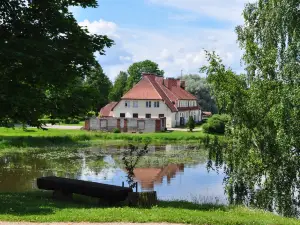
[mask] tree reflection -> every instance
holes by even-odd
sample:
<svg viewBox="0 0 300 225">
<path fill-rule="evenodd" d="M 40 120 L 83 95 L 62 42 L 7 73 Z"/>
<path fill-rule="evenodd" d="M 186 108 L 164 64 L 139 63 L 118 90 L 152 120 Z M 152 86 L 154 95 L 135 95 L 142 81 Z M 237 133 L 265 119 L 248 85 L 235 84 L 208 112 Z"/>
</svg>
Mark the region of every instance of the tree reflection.
<svg viewBox="0 0 300 225">
<path fill-rule="evenodd" d="M 300 196 L 299 197 L 300 185 L 299 173 L 300 171 L 300 153 L 295 149 L 291 149 L 288 153 L 284 152 L 276 151 L 271 152 L 259 151 L 252 149 L 245 142 L 244 146 L 238 146 L 239 151 L 237 151 L 237 142 L 230 140 L 220 140 L 217 136 L 212 139 L 208 137 L 203 142 L 209 153 L 207 168 L 217 170 L 221 168 L 225 171 L 225 183 L 228 199 L 231 204 L 244 204 L 248 206 L 253 206 L 278 213 L 287 216 L 299 216 Z M 241 152 L 240 149 L 246 149 Z"/>
<path fill-rule="evenodd" d="M 124 150 L 123 153 L 122 160 L 125 166 L 125 168 L 127 172 L 127 180 L 129 187 L 134 188 L 136 187 L 136 183 L 134 181 L 134 170 L 136 166 L 141 158 L 143 156 L 147 154 L 149 150 L 148 149 L 149 142 L 146 142 L 143 148 L 140 148 L 139 146 L 131 144 L 128 145 L 128 149 Z"/>
</svg>

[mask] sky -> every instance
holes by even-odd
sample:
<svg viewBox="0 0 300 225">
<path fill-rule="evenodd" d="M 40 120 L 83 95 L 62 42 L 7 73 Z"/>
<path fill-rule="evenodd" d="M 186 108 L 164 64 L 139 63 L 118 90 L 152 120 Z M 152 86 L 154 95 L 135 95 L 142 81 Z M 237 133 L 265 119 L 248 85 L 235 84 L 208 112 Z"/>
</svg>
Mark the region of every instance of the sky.
<svg viewBox="0 0 300 225">
<path fill-rule="evenodd" d="M 81 26 L 86 26 L 91 33 L 107 35 L 116 43 L 110 48 L 106 50 L 106 56 L 101 56 L 96 53 L 97 58 L 107 76 L 113 81 L 120 71 L 126 71 L 132 63 L 148 59 L 158 63 L 159 67 L 164 70 L 166 77 L 176 77 L 180 75 L 182 70 L 184 74 L 192 73 L 199 74 L 199 68 L 207 63 L 204 50 L 215 51 L 220 55 L 225 65 L 229 66 L 236 72 L 240 73 L 244 70 L 241 61 L 242 52 L 237 42 L 237 37 L 235 33 L 235 26 L 243 24 L 242 12 L 245 4 L 250 0 L 135 0 L 98 0 L 98 8 L 89 8 L 71 7 L 70 9 Z"/>
</svg>

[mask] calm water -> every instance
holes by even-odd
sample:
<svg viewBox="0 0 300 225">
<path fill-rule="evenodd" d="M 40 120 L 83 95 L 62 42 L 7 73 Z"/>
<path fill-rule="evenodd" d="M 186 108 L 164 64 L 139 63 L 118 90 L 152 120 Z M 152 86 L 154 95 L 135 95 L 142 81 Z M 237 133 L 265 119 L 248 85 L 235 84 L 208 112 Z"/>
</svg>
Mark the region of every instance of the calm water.
<svg viewBox="0 0 300 225">
<path fill-rule="evenodd" d="M 110 184 L 121 185 L 123 181 L 126 187 L 127 174 L 122 161 L 122 152 L 126 150 L 124 147 L 106 146 L 105 147 L 71 150 L 62 149 L 58 150 L 48 149 L 37 153 L 8 155 L 0 158 L 0 192 L 15 192 L 33 190 L 37 188 L 35 182 L 37 177 L 44 176 L 53 175 Z M 138 184 L 139 191 L 156 190 L 160 199 L 183 199 L 191 201 L 195 199 L 207 202 L 215 202 L 216 200 L 222 203 L 226 203 L 226 198 L 224 192 L 223 180 L 224 176 L 222 172 L 208 171 L 206 167 L 207 159 L 207 152 L 196 146 L 186 145 L 163 145 L 161 146 L 149 146 L 150 152 L 145 156 L 141 158 L 138 165 L 134 170 L 134 179 Z"/>
</svg>

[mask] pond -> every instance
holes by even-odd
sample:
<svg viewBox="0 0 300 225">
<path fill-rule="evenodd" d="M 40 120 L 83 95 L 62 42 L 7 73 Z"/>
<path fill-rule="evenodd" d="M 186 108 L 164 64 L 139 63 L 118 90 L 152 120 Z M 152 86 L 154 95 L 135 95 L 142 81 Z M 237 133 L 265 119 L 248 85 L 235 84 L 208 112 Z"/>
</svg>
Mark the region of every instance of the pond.
<svg viewBox="0 0 300 225">
<path fill-rule="evenodd" d="M 110 145 L 83 149 L 53 149 L 47 148 L 41 151 L 31 153 L 15 154 L 6 155 L 0 158 L 0 192 L 17 192 L 30 191 L 36 189 L 36 177 L 53 175 L 117 185 L 121 186 L 123 181 L 127 187 L 127 171 L 124 164 L 122 152 L 127 151 L 126 147 Z M 138 183 L 138 190 L 143 191 L 156 190 L 159 199 L 172 200 L 183 200 L 203 202 L 223 203 L 227 203 L 223 183 L 224 175 L 222 170 L 216 171 L 207 169 L 207 151 L 196 145 L 152 145 L 148 147 L 148 153 L 140 159 L 133 171 L 134 175 L 134 181 Z"/>
</svg>

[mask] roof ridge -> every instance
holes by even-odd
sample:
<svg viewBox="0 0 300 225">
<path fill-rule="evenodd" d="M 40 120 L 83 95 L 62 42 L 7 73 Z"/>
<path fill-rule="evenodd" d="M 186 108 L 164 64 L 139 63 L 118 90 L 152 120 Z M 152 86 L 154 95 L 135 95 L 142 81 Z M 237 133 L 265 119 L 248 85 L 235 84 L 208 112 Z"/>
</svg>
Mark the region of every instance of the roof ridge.
<svg viewBox="0 0 300 225">
<path fill-rule="evenodd" d="M 178 97 L 170 90 L 162 84 L 158 84 L 160 85 L 164 87 L 164 88 L 162 88 L 161 88 L 164 93 L 170 101 L 172 104 L 173 104 L 171 99 L 170 99 L 168 95 L 165 91 L 164 89 L 165 88 L 168 89 L 173 96 L 178 100 Z M 176 108 L 177 111 L 178 109 L 176 106 L 176 105 L 173 106 Z"/>
<path fill-rule="evenodd" d="M 170 111 L 174 110 L 174 108 L 176 112 L 177 110 L 177 109 L 173 104 L 172 102 L 165 93 L 156 81 L 154 81 L 148 78 L 150 82 L 156 90 L 158 93 L 166 103 L 166 105 L 172 110 Z M 166 96 L 162 96 L 157 89 L 158 89 Z M 157 85 L 159 87 L 154 86 Z M 155 85 L 154 84 L 155 82 Z M 168 101 L 170 102 L 167 102 Z M 173 109 L 172 108 L 173 106 Z"/>
<path fill-rule="evenodd" d="M 157 90 L 153 84 L 151 80 L 148 76 L 145 76 L 146 79 L 147 78 L 148 79 L 150 83 L 158 94 L 163 100 L 163 96 L 161 96 L 161 95 Z M 143 78 L 144 78 L 144 77 L 143 77 Z"/>
</svg>

